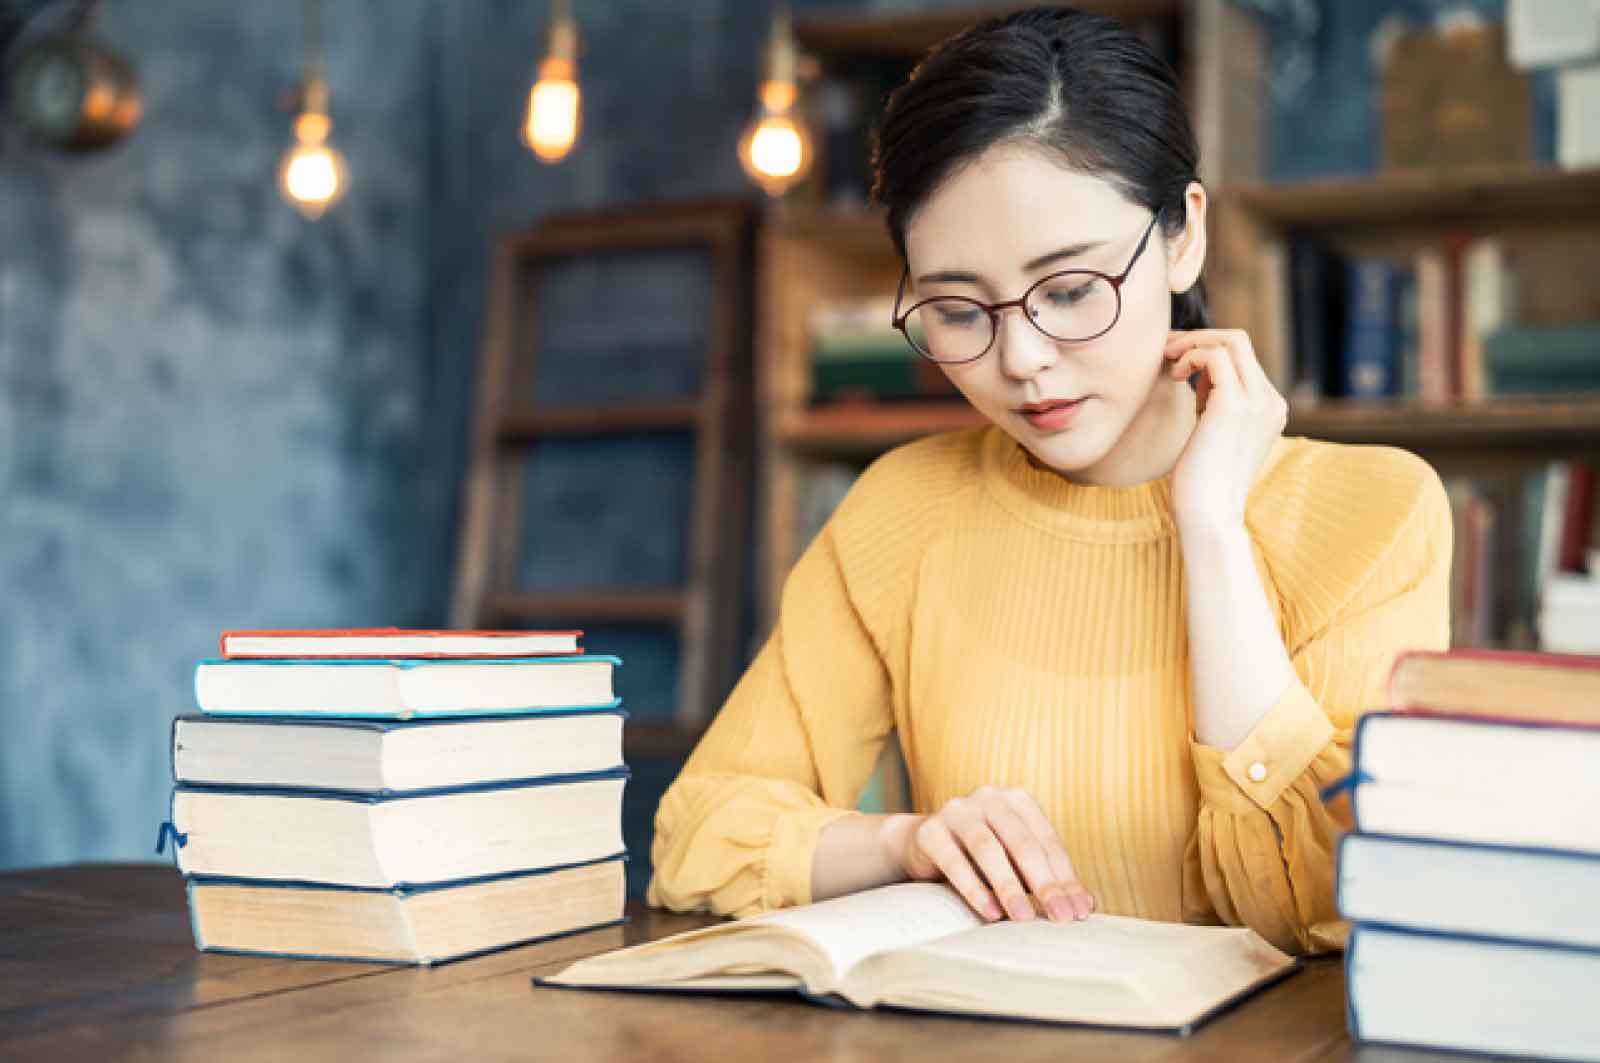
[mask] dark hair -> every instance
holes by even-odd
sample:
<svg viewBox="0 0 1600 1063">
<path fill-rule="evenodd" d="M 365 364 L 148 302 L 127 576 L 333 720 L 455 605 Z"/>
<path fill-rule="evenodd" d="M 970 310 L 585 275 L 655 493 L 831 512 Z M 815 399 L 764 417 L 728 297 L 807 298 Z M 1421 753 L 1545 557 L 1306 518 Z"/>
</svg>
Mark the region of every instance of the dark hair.
<svg viewBox="0 0 1600 1063">
<path fill-rule="evenodd" d="M 996 144 L 1035 144 L 1060 157 L 1071 169 L 1107 180 L 1125 197 L 1155 211 L 1166 207 L 1162 225 L 1168 236 L 1181 232 L 1186 215 L 1184 192 L 1197 170 L 1198 152 L 1174 71 L 1136 35 L 1112 17 L 1063 7 L 1040 7 L 982 21 L 939 45 L 917 65 L 907 82 L 893 92 L 874 142 L 874 200 L 887 208 L 887 222 L 897 253 L 905 260 L 905 232 L 909 219 L 950 176 Z M 1209 325 L 1203 287 L 1198 281 L 1189 291 L 1172 296 L 1171 328 L 1190 329 Z"/>
</svg>

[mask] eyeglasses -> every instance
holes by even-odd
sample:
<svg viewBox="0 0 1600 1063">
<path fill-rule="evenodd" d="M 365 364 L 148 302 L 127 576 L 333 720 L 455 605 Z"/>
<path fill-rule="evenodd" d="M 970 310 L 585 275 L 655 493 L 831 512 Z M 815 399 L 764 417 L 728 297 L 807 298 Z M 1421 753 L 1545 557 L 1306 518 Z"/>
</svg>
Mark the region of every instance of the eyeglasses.
<svg viewBox="0 0 1600 1063">
<path fill-rule="evenodd" d="M 1013 306 L 1021 308 L 1032 325 L 1048 338 L 1060 342 L 1081 342 L 1097 338 L 1112 329 L 1121 315 L 1121 288 L 1145 248 L 1157 222 L 1165 211 L 1157 209 L 1125 269 L 1115 277 L 1092 270 L 1070 270 L 1051 274 L 1037 281 L 1018 299 L 991 304 L 964 297 L 950 296 L 934 297 L 915 304 L 902 314 L 900 309 L 909 276 L 909 267 L 902 273 L 894 309 L 893 327 L 900 330 L 914 349 L 935 363 L 954 364 L 976 361 L 994 345 L 1001 311 Z"/>
</svg>

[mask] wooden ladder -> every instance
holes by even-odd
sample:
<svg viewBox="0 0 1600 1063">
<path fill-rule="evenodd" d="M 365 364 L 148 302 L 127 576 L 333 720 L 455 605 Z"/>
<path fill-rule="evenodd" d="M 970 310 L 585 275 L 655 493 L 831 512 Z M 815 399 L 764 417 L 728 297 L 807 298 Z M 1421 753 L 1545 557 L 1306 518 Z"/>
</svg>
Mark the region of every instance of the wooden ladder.
<svg viewBox="0 0 1600 1063">
<path fill-rule="evenodd" d="M 550 216 L 530 231 L 501 238 L 493 257 L 451 624 L 463 628 L 634 623 L 673 625 L 679 634 L 679 699 L 670 725 L 631 720 L 626 731 L 631 756 L 680 756 L 689 750 L 731 687 L 738 659 L 753 449 L 752 315 L 755 208 L 742 200 L 710 199 L 678 204 L 564 213 Z M 643 591 L 617 585 L 576 592 L 537 592 L 517 587 L 514 573 L 522 540 L 522 473 L 531 446 L 554 439 L 667 431 L 694 432 L 694 463 L 686 583 L 677 589 Z M 709 256 L 713 297 L 701 393 L 692 398 L 579 407 L 540 407 L 532 402 L 539 274 L 558 260 L 666 250 L 702 250 Z"/>
</svg>

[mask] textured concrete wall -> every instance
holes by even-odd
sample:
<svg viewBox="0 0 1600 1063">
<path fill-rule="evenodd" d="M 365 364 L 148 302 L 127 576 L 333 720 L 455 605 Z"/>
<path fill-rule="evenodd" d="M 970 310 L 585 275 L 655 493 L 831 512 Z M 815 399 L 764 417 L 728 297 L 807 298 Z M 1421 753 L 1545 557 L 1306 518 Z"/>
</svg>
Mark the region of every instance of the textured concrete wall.
<svg viewBox="0 0 1600 1063">
<path fill-rule="evenodd" d="M 340 0 L 330 5 L 330 69 L 338 142 L 349 155 L 356 183 L 346 205 L 313 226 L 279 200 L 273 179 L 290 121 L 275 102 L 296 77 L 302 40 L 299 4 L 113 0 L 102 7 L 101 32 L 139 65 L 147 112 L 138 133 L 114 153 L 62 160 L 6 136 L 0 160 L 0 866 L 148 855 L 167 795 L 169 718 L 190 707 L 190 671 L 225 625 L 415 622 L 435 616 L 446 572 L 436 533 L 447 485 L 418 477 L 430 429 L 426 391 L 431 18 L 424 0 Z"/>
</svg>

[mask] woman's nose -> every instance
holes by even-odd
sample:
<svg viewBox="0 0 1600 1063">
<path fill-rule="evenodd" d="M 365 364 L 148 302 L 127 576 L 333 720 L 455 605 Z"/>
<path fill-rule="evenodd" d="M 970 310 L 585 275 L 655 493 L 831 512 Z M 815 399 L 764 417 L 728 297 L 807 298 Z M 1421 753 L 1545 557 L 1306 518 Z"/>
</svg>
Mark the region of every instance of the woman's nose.
<svg viewBox="0 0 1600 1063">
<path fill-rule="evenodd" d="M 1027 316 L 1027 310 L 1022 307 L 1009 307 L 999 313 L 996 325 L 996 340 L 1002 371 L 1016 380 L 1029 380 L 1053 364 L 1059 355 L 1055 342 L 1039 330 Z"/>
</svg>

